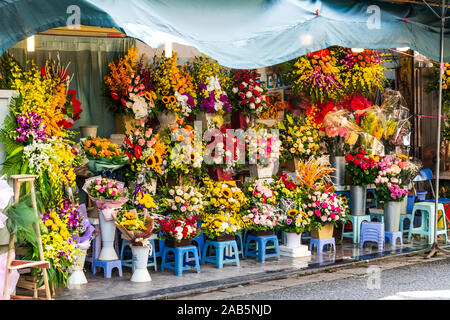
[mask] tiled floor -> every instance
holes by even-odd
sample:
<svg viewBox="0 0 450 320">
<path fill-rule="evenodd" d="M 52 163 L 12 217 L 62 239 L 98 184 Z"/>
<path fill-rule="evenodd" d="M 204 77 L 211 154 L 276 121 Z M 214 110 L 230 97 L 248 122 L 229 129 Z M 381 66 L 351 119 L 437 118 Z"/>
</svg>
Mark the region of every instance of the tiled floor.
<svg viewBox="0 0 450 320">
<path fill-rule="evenodd" d="M 95 275 L 91 273 L 90 268 L 86 268 L 86 276 L 88 280 L 88 284 L 73 288 L 57 289 L 56 299 L 146 299 L 167 297 L 175 293 L 206 289 L 216 286 L 234 284 L 251 280 L 261 280 L 284 274 L 326 266 L 347 264 L 355 261 L 375 258 L 391 254 L 413 251 L 426 248 L 428 244 L 423 240 L 414 239 L 411 243 L 393 247 L 386 245 L 384 251 L 379 252 L 375 244 L 362 249 L 357 244 L 353 245 L 350 239 L 345 239 L 343 244 L 338 244 L 336 252 L 327 252 L 320 254 L 313 253 L 310 257 L 288 258 L 282 256 L 280 261 L 270 257 L 265 263 L 258 263 L 256 259 L 250 258 L 241 261 L 240 268 L 233 264 L 225 264 L 223 269 L 216 269 L 214 264 L 208 263 L 201 266 L 201 273 L 197 274 L 194 269 L 183 272 L 183 276 L 175 276 L 173 271 L 167 270 L 163 272 L 155 271 L 151 266 L 149 269 L 152 281 L 148 283 L 134 283 L 130 281 L 131 275 L 131 269 L 123 266 L 123 277 L 120 277 L 115 269 L 111 279 L 105 279 L 101 270 Z"/>
</svg>

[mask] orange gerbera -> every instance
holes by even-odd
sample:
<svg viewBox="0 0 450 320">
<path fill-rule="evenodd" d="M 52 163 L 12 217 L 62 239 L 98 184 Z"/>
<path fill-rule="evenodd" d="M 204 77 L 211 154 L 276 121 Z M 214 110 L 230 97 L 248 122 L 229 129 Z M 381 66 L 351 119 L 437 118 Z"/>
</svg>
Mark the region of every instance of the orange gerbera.
<svg viewBox="0 0 450 320">
<path fill-rule="evenodd" d="M 97 154 L 97 150 L 94 148 L 90 148 L 89 151 L 92 155 L 96 155 Z"/>
</svg>

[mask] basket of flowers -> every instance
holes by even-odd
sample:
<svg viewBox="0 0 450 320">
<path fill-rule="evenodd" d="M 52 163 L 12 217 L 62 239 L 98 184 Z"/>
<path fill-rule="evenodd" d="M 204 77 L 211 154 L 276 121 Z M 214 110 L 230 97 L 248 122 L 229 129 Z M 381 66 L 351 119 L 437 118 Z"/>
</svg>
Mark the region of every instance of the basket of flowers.
<svg viewBox="0 0 450 320">
<path fill-rule="evenodd" d="M 109 140 L 104 138 L 97 138 L 85 138 L 79 139 L 82 145 L 86 156 L 89 161 L 86 165 L 90 171 L 96 173 L 108 170 L 111 171 L 116 170 L 122 167 L 128 163 L 128 158 L 121 150 L 118 145 L 113 143 Z"/>
</svg>

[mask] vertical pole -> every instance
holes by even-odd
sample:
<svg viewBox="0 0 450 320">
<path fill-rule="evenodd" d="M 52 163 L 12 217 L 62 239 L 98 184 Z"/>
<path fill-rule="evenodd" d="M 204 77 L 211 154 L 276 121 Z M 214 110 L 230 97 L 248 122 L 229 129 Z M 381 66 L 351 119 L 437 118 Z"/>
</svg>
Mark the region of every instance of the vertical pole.
<svg viewBox="0 0 450 320">
<path fill-rule="evenodd" d="M 434 230 L 434 245 L 437 245 L 437 230 L 439 195 L 439 186 L 440 164 L 440 160 L 441 128 L 441 121 L 442 99 L 442 79 L 443 71 L 444 43 L 445 15 L 445 0 L 442 0 L 441 15 L 440 45 L 440 69 L 439 90 L 438 113 L 437 133 L 436 172 L 435 198 L 435 205 Z M 445 213 L 443 213 L 443 220 L 445 216 Z"/>
</svg>

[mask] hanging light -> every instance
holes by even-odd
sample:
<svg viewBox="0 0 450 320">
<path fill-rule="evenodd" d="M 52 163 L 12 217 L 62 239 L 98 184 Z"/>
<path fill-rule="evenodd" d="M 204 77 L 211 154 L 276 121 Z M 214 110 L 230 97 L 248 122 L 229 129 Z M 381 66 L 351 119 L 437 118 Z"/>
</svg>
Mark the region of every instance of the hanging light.
<svg viewBox="0 0 450 320">
<path fill-rule="evenodd" d="M 35 50 L 35 37 L 34 35 L 27 38 L 27 51 L 30 52 L 34 52 Z"/>
<path fill-rule="evenodd" d="M 166 42 L 165 43 L 165 50 L 164 48 L 165 53 L 165 57 L 167 58 L 171 58 L 172 56 L 172 42 L 168 41 Z"/>
<path fill-rule="evenodd" d="M 352 52 L 356 53 L 360 53 L 364 51 L 364 48 L 351 48 Z"/>
<path fill-rule="evenodd" d="M 396 48 L 397 51 L 401 51 L 404 52 L 409 50 L 411 48 L 406 46 L 404 47 L 400 47 Z"/>
</svg>

